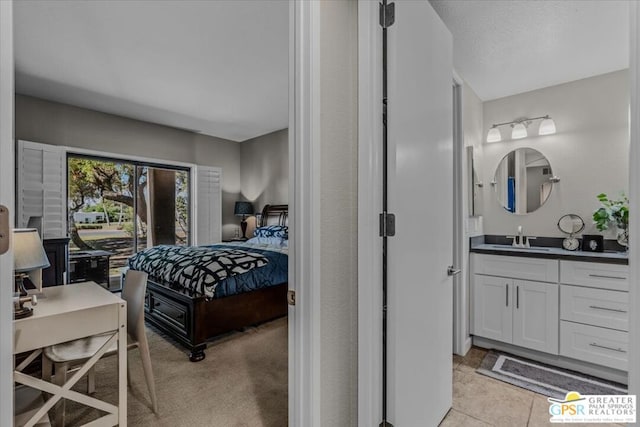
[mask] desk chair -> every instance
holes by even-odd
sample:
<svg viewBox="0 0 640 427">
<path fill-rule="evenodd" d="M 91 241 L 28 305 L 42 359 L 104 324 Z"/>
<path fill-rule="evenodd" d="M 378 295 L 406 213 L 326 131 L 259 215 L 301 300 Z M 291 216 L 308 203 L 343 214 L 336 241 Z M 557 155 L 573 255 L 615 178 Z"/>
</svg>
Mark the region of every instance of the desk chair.
<svg viewBox="0 0 640 427">
<path fill-rule="evenodd" d="M 157 414 L 158 410 L 154 379 L 151 364 L 149 349 L 144 326 L 144 304 L 147 282 L 147 273 L 134 270 L 127 270 L 122 292 L 122 297 L 127 303 L 127 321 L 128 343 L 127 349 L 139 348 L 145 377 L 151 399 L 153 412 Z M 66 383 L 68 370 L 74 365 L 81 363 L 93 356 L 108 340 L 108 336 L 97 335 L 45 348 L 43 352 L 43 379 L 51 381 L 52 367 L 55 366 L 55 383 L 59 385 Z M 95 373 L 92 367 L 87 376 L 87 392 L 92 394 L 95 389 Z M 57 426 L 64 426 L 64 418 L 65 404 L 63 399 L 61 406 L 57 412 Z M 105 355 L 112 355 L 117 353 L 117 344 L 105 353 Z M 129 374 L 129 362 L 127 368 Z"/>
</svg>

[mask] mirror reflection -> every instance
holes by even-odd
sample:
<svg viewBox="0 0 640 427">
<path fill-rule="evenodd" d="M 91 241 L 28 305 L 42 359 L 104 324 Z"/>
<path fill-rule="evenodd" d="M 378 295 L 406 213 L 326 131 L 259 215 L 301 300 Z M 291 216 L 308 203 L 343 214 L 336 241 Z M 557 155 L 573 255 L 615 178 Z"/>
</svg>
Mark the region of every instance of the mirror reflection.
<svg viewBox="0 0 640 427">
<path fill-rule="evenodd" d="M 481 215 L 482 211 L 481 204 L 481 196 L 483 184 L 479 181 L 474 158 L 474 148 L 471 146 L 466 147 L 467 153 L 467 174 L 470 180 L 469 185 L 468 197 L 469 215 L 472 217 Z"/>
<path fill-rule="evenodd" d="M 549 197 L 552 189 L 553 183 L 550 179 L 553 175 L 549 162 L 543 154 L 533 148 L 519 148 L 507 154 L 501 161 L 496 170 L 493 183 L 498 202 L 503 206 L 506 211 L 516 214 L 525 214 L 535 211 L 545 203 Z"/>
<path fill-rule="evenodd" d="M 568 214 L 561 217 L 558 222 L 558 228 L 564 233 L 572 235 L 578 233 L 584 229 L 585 225 L 584 221 L 579 215 L 575 214 Z"/>
</svg>

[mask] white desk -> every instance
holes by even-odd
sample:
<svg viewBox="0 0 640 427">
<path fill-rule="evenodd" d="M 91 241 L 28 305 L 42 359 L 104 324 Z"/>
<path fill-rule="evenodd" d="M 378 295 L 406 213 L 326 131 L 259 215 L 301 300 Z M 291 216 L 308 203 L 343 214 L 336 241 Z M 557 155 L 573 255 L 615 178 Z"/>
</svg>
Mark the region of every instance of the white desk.
<svg viewBox="0 0 640 427">
<path fill-rule="evenodd" d="M 62 398 L 72 400 L 108 413 L 90 424 L 97 426 L 126 426 L 127 405 L 126 374 L 127 353 L 126 302 L 92 281 L 76 284 L 44 288 L 42 297 L 34 308 L 33 316 L 22 319 L 14 320 L 14 354 L 31 351 L 31 355 L 14 370 L 14 381 L 53 395 L 42 407 L 24 426 L 31 427 Z M 74 373 L 62 387 L 25 374 L 21 372 L 28 364 L 41 354 L 41 348 L 93 335 L 110 332 L 114 333 L 107 344 Z M 119 400 L 118 407 L 70 389 L 100 358 L 116 339 L 118 343 L 118 372 Z"/>
</svg>

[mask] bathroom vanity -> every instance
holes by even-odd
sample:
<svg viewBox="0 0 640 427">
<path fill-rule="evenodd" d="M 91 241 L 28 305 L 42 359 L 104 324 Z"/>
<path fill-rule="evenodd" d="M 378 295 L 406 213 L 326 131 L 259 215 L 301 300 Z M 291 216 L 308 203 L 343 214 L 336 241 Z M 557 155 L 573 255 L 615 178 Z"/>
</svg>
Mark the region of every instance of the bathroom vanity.
<svg viewBox="0 0 640 427">
<path fill-rule="evenodd" d="M 623 252 L 608 252 L 598 253 L 566 250 L 553 247 L 513 248 L 508 245 L 472 244 L 470 256 L 471 328 L 475 344 L 481 347 L 498 349 L 559 366 L 626 383 L 628 348 L 628 300 L 629 272 L 627 254 Z"/>
</svg>

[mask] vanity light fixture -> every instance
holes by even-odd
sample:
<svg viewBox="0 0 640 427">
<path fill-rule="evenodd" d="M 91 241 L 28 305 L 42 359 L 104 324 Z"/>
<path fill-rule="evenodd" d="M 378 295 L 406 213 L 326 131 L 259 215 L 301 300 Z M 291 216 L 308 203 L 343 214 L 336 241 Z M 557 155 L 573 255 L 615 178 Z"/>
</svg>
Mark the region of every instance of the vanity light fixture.
<svg viewBox="0 0 640 427">
<path fill-rule="evenodd" d="M 556 133 L 556 129 L 555 122 L 548 116 L 546 116 L 542 121 L 540 124 L 539 129 L 539 135 L 545 135 L 554 134 Z"/>
<path fill-rule="evenodd" d="M 542 120 L 538 130 L 538 135 L 548 135 L 556 133 L 556 128 L 555 123 L 549 115 L 530 118 L 520 118 L 510 122 L 501 123 L 492 125 L 487 135 L 486 143 L 499 142 L 502 140 L 499 128 L 501 126 L 509 125 L 512 128 L 511 139 L 521 139 L 528 136 L 527 127 L 536 120 Z"/>
<path fill-rule="evenodd" d="M 511 135 L 512 139 L 520 139 L 524 138 L 528 136 L 527 129 L 525 125 L 525 123 L 521 122 L 520 123 L 512 124 L 512 133 Z"/>
<path fill-rule="evenodd" d="M 488 133 L 486 142 L 491 143 L 496 142 L 500 142 L 502 139 L 500 131 L 497 125 L 493 125 L 491 129 L 490 129 Z"/>
</svg>

